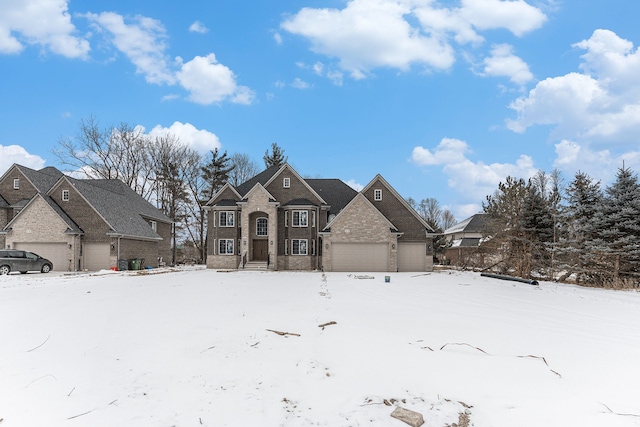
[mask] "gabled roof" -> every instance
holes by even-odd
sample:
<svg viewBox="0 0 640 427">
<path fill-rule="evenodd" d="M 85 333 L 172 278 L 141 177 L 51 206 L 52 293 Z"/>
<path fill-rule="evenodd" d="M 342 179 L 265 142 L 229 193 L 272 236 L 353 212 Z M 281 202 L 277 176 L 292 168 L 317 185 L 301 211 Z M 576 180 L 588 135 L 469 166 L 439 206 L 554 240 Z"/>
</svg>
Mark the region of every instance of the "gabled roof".
<svg viewBox="0 0 640 427">
<path fill-rule="evenodd" d="M 63 176 L 60 180 L 65 180 L 75 188 L 78 192 L 105 222 L 111 229 L 111 234 L 157 240 L 162 238 L 147 224 L 147 219 L 170 223 L 173 221 L 135 192 L 128 186 L 120 180 L 109 180 L 105 179 L 97 180 L 81 180 Z"/>
<path fill-rule="evenodd" d="M 476 214 L 456 224 L 444 231 L 445 235 L 458 233 L 462 232 L 473 233 L 471 232 L 481 233 L 484 223 L 485 214 Z"/>
<path fill-rule="evenodd" d="M 335 216 L 326 226 L 322 231 L 329 232 L 332 225 L 342 217 L 348 211 L 350 207 L 358 201 L 362 201 L 376 213 L 382 220 L 388 224 L 389 228 L 392 232 L 398 232 L 397 227 L 384 215 L 365 197 L 363 193 L 359 193 Z"/>
<path fill-rule="evenodd" d="M 2 230 L 8 230 L 12 227 L 13 223 L 19 219 L 27 210 L 30 205 L 34 203 L 37 199 L 41 199 L 50 206 L 67 226 L 67 233 L 76 234 L 83 234 L 82 230 L 50 197 L 41 193 L 37 193 L 33 198 L 29 200 L 23 208 L 18 213 Z"/>
<path fill-rule="evenodd" d="M 245 182 L 237 186 L 235 189 L 241 196 L 245 196 L 258 182 L 264 187 L 269 180 L 281 169 L 277 166 L 271 166 L 257 175 L 256 175 Z"/>
<path fill-rule="evenodd" d="M 380 181 L 394 196 L 398 200 L 404 205 L 407 209 L 426 229 L 432 233 L 435 233 L 435 230 L 427 223 L 425 219 L 416 212 L 398 192 L 378 173 L 361 191 L 361 193 L 364 193 L 372 187 L 376 181 Z"/>
<path fill-rule="evenodd" d="M 39 192 L 44 193 L 48 192 L 52 186 L 53 186 L 64 173 L 53 167 L 47 167 L 37 171 L 21 165 L 14 164 L 15 167 L 23 173 L 23 174 Z"/>
<path fill-rule="evenodd" d="M 226 182 L 220 189 L 214 193 L 210 199 L 206 202 L 205 206 L 220 205 L 216 200 L 223 195 L 226 190 L 230 190 L 234 194 L 236 195 L 238 200 L 242 200 L 242 196 L 230 183 Z"/>
<path fill-rule="evenodd" d="M 271 176 L 271 178 L 263 185 L 266 187 L 281 174 L 284 170 L 288 169 L 291 173 L 307 187 L 309 191 L 319 199 L 322 204 L 327 204 L 325 200 L 306 182 L 306 180 L 301 177 L 294 168 L 292 168 L 287 162 L 280 167 L 276 173 Z"/>
<path fill-rule="evenodd" d="M 7 207 L 9 207 L 10 206 L 6 200 L 0 195 L 0 208 Z"/>
<path fill-rule="evenodd" d="M 256 191 L 260 191 L 264 192 L 267 196 L 269 200 L 269 202 L 276 202 L 276 200 L 270 192 L 260 183 L 256 183 L 253 188 L 250 189 L 245 195 L 242 201 L 242 202 L 246 202 L 251 195 Z"/>
<path fill-rule="evenodd" d="M 331 208 L 330 211 L 336 214 L 340 212 L 358 193 L 358 192 L 339 179 L 306 179 L 306 181 L 314 190 L 318 194 L 324 199 Z"/>
</svg>

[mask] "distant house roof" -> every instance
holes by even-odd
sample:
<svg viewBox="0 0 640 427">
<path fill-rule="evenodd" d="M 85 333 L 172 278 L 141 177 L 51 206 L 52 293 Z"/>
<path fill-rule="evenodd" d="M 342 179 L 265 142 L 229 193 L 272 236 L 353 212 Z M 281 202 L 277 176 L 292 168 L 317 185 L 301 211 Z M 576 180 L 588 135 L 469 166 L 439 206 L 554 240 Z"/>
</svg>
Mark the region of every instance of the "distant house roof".
<svg viewBox="0 0 640 427">
<path fill-rule="evenodd" d="M 452 248 L 473 247 L 478 247 L 481 241 L 481 238 L 463 238 L 461 239 L 457 239 L 453 241 L 451 246 Z"/>
<path fill-rule="evenodd" d="M 464 232 L 469 233 L 481 233 L 484 223 L 484 219 L 486 214 L 476 214 L 458 223 L 444 231 L 445 236 L 446 235 Z"/>
</svg>

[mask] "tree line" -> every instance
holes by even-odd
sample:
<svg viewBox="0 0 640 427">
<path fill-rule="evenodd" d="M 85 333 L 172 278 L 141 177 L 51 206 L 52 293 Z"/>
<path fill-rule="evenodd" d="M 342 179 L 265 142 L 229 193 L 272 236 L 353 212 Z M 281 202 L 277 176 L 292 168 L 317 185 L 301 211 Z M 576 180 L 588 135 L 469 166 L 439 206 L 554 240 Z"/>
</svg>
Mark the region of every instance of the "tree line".
<svg viewBox="0 0 640 427">
<path fill-rule="evenodd" d="M 485 268 L 491 267 L 525 278 L 534 277 L 551 280 L 562 280 L 571 279 L 577 283 L 603 287 L 627 288 L 640 286 L 640 186 L 637 175 L 623 165 L 617 172 L 615 180 L 611 185 L 602 188 L 601 183 L 582 172 L 577 172 L 570 183 L 566 185 L 560 173 L 556 170 L 549 174 L 541 171 L 527 181 L 509 176 L 492 195 L 488 196 L 483 204 L 484 217 L 483 241 L 477 254 L 479 263 Z"/>
<path fill-rule="evenodd" d="M 151 137 L 140 127 L 133 127 L 126 123 L 115 126 L 102 127 L 95 118 L 91 117 L 80 121 L 78 133 L 73 137 L 60 139 L 53 152 L 60 162 L 77 175 L 91 179 L 118 179 L 130 186 L 133 190 L 162 211 L 175 223 L 172 233 L 173 262 L 177 261 L 178 240 L 197 262 L 204 262 L 206 255 L 206 216 L 202 207 L 227 181 L 236 187 L 261 171 L 258 164 L 246 154 L 221 152 L 216 148 L 203 156 L 170 133 Z M 263 160 L 266 167 L 283 165 L 287 160 L 284 151 L 277 143 L 272 143 L 271 150 L 266 150 Z"/>
</svg>

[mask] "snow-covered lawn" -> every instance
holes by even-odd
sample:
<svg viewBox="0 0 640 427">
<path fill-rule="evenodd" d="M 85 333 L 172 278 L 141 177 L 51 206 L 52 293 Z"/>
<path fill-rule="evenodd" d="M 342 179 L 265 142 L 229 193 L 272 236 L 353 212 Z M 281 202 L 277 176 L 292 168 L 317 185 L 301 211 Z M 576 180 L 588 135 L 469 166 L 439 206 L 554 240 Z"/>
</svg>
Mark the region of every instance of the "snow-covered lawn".
<svg viewBox="0 0 640 427">
<path fill-rule="evenodd" d="M 427 427 L 444 427 L 468 418 L 475 427 L 640 426 L 640 293 L 602 290 L 542 282 L 539 287 L 456 272 L 370 274 L 374 279 L 358 279 L 345 273 L 231 272 L 196 269 L 159 274 L 139 275 L 111 272 L 89 275 L 36 274 L 0 276 L 0 426 L 407 426 L 390 415 L 396 405 L 422 413 Z"/>
</svg>

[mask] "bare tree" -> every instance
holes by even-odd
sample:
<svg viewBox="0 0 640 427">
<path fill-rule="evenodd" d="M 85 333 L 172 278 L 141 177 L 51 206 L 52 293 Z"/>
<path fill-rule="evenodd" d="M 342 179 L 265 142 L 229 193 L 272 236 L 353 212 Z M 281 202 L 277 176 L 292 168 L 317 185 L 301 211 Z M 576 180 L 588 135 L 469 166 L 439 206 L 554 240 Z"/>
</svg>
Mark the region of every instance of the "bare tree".
<svg viewBox="0 0 640 427">
<path fill-rule="evenodd" d="M 445 209 L 442 213 L 441 218 L 441 228 L 443 231 L 446 230 L 451 227 L 457 223 L 457 221 L 454 215 L 449 209 Z"/>
<path fill-rule="evenodd" d="M 67 165 L 75 172 L 88 178 L 99 179 L 120 179 L 142 196 L 148 198 L 152 189 L 150 184 L 154 173 L 150 163 L 147 147 L 150 141 L 142 127 L 133 127 L 126 123 L 121 123 L 118 127 L 112 126 L 101 129 L 98 122 L 93 116 L 80 121 L 78 134 L 73 138 L 63 138 L 58 141 L 58 147 L 53 150 L 53 154 L 58 158 L 63 165 Z"/>
<path fill-rule="evenodd" d="M 246 154 L 236 153 L 231 156 L 230 160 L 230 164 L 233 168 L 229 174 L 229 180 L 232 186 L 237 186 L 243 183 L 259 173 L 259 166 Z"/>
</svg>

